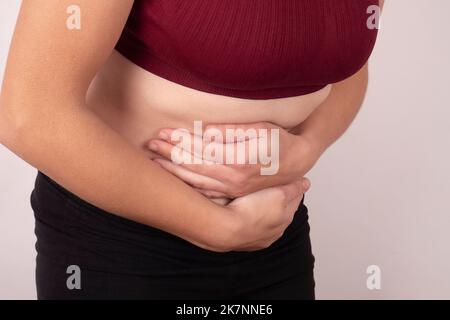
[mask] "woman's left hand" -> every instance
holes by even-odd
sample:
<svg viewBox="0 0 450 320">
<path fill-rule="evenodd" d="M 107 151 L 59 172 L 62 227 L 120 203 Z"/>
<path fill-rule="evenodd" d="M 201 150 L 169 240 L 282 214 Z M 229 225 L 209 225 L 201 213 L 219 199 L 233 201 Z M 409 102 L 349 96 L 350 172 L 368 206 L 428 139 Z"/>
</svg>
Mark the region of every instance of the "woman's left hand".
<svg viewBox="0 0 450 320">
<path fill-rule="evenodd" d="M 174 129 L 162 129 L 159 133 L 158 138 L 150 140 L 149 149 L 162 157 L 153 159 L 164 168 L 196 189 L 209 198 L 235 198 L 255 192 L 269 187 L 287 184 L 304 176 L 312 167 L 319 157 L 319 152 L 315 150 L 314 145 L 305 137 L 293 134 L 283 128 L 267 122 L 262 123 L 235 125 L 208 125 L 204 132 L 210 132 L 221 133 L 225 138 L 227 129 L 240 129 L 244 131 L 254 129 L 257 135 L 242 140 L 236 139 L 229 143 L 225 141 L 209 140 L 205 141 L 205 137 L 200 137 L 186 132 L 190 137 L 190 144 L 182 143 L 178 140 L 174 142 Z M 267 144 L 266 154 L 272 161 L 269 167 L 278 169 L 270 175 L 262 175 L 262 169 L 267 167 L 267 163 L 263 166 L 257 154 L 248 151 L 253 142 L 257 144 L 259 153 L 262 145 Z M 224 150 L 222 160 L 217 162 L 217 157 L 212 157 L 205 151 L 205 147 L 211 144 L 216 144 L 213 149 L 221 148 L 225 150 L 234 149 L 234 156 L 232 163 L 226 159 Z M 236 158 L 237 150 L 245 146 L 245 163 L 238 162 Z M 174 153 L 184 159 L 192 159 L 191 163 L 182 162 L 178 164 L 172 161 Z M 309 186 L 309 181 L 305 178 L 304 183 Z M 277 131 L 278 135 L 271 136 Z"/>
</svg>

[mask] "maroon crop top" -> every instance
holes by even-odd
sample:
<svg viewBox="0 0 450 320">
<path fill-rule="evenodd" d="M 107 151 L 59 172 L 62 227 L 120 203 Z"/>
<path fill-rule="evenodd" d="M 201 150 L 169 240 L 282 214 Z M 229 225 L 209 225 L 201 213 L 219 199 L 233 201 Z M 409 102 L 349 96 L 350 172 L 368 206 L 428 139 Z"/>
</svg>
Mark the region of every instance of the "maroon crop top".
<svg viewBox="0 0 450 320">
<path fill-rule="evenodd" d="M 115 49 L 135 64 L 158 76 L 193 89 L 216 94 L 249 99 L 268 99 L 302 95 L 314 92 L 329 84 L 343 80 L 355 73 L 365 64 L 373 49 L 377 35 L 377 29 L 368 29 L 367 24 L 370 14 L 366 13 L 369 6 L 378 4 L 378 0 L 136 0 L 122 35 Z"/>
</svg>

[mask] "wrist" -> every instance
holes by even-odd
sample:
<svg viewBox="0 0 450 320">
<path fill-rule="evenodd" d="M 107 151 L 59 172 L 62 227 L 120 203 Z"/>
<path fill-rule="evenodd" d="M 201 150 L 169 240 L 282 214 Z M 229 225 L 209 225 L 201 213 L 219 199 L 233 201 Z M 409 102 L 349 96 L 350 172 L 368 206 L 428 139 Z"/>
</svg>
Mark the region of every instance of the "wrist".
<svg viewBox="0 0 450 320">
<path fill-rule="evenodd" d="M 298 178 L 303 178 L 306 173 L 311 169 L 320 157 L 324 150 L 319 141 L 312 136 L 307 134 L 301 134 L 295 136 L 295 141 L 294 146 L 292 149 L 296 151 L 291 153 L 292 157 L 290 161 L 291 165 L 295 167 L 295 176 Z"/>
<path fill-rule="evenodd" d="M 328 146 L 325 142 L 316 135 L 312 133 L 306 132 L 299 136 L 299 138 L 303 140 L 304 144 L 307 145 L 307 148 L 311 157 L 315 159 L 316 160 L 320 158 L 320 157 L 325 151 Z"/>
<path fill-rule="evenodd" d="M 218 252 L 226 252 L 231 251 L 234 247 L 235 236 L 238 228 L 238 223 L 230 207 L 220 206 L 222 205 L 213 204 L 215 208 L 209 211 L 208 214 L 207 221 L 205 221 L 205 226 L 202 228 L 204 232 L 202 232 L 201 237 L 200 244 L 196 244 L 208 250 Z"/>
</svg>

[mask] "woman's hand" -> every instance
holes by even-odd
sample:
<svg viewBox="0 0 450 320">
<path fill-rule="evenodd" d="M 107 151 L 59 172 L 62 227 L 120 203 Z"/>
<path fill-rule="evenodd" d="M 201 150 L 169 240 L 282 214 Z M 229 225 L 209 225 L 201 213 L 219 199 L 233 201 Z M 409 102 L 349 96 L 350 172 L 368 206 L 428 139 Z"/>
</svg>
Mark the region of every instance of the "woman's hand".
<svg viewBox="0 0 450 320">
<path fill-rule="evenodd" d="M 232 251 L 254 251 L 266 248 L 282 236 L 285 230 L 293 220 L 294 215 L 298 208 L 304 193 L 307 189 L 301 181 L 297 180 L 287 185 L 269 188 L 239 198 L 233 201 L 225 207 L 227 212 L 223 215 L 225 221 L 222 221 L 220 230 L 221 236 L 213 235 L 216 240 L 220 239 L 219 243 L 209 246 L 210 250 L 223 252 Z"/>
<path fill-rule="evenodd" d="M 247 131 L 253 129 L 258 133 L 266 131 L 267 135 L 261 134 L 231 141 L 209 140 L 190 134 L 191 143 L 187 146 L 174 139 L 174 129 L 161 129 L 158 139 L 152 139 L 149 144 L 150 149 L 162 157 L 153 160 L 167 170 L 184 181 L 209 198 L 237 198 L 272 186 L 283 185 L 302 178 L 312 167 L 317 160 L 320 154 L 306 138 L 300 135 L 295 135 L 282 128 L 270 123 L 264 122 L 254 124 L 232 125 L 209 125 L 204 132 L 219 131 L 224 138 L 228 129 Z M 265 144 L 271 160 L 270 166 L 278 170 L 272 175 L 263 175 L 261 169 L 268 166 L 262 164 L 257 154 L 250 152 L 252 144 L 260 149 L 261 143 Z M 222 153 L 222 158 L 218 160 L 216 155 L 212 156 L 203 150 L 208 146 L 224 150 L 230 148 L 234 150 L 234 157 L 232 163 L 226 159 L 226 152 Z M 171 160 L 174 154 L 193 159 L 190 163 L 175 163 Z M 245 149 L 245 159 L 244 163 L 238 161 L 237 156 L 239 148 Z M 277 139 L 273 139 L 271 134 L 277 130 Z M 202 146 L 201 150 L 193 145 Z"/>
</svg>

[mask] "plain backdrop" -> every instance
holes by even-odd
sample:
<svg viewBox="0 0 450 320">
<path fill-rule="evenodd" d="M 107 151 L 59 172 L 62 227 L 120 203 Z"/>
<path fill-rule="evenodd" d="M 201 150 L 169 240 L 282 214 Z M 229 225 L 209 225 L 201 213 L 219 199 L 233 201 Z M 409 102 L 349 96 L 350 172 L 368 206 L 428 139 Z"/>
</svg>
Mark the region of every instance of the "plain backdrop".
<svg viewBox="0 0 450 320">
<path fill-rule="evenodd" d="M 386 0 L 380 33 L 370 64 L 370 82 L 366 100 L 355 122 L 345 135 L 324 155 L 309 176 L 313 185 L 306 197 L 311 222 L 313 246 L 316 259 L 317 298 L 322 299 L 432 299 L 450 298 L 450 83 L 449 79 L 450 69 L 450 0 Z M 37 171 L 0 145 L 0 299 L 32 299 L 36 297 L 34 280 L 35 252 L 34 219 L 28 200 Z M 19 0 L 0 0 L 0 77 L 3 72 L 10 40 L 20 3 Z M 372 264 L 381 269 L 381 290 L 369 290 L 366 285 L 366 268 Z"/>
</svg>

